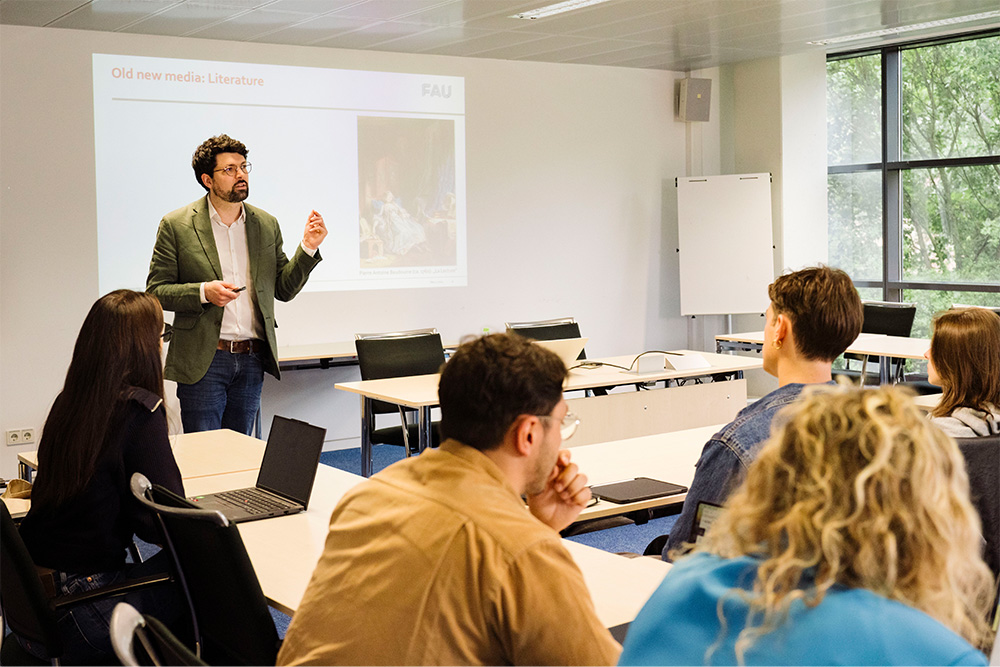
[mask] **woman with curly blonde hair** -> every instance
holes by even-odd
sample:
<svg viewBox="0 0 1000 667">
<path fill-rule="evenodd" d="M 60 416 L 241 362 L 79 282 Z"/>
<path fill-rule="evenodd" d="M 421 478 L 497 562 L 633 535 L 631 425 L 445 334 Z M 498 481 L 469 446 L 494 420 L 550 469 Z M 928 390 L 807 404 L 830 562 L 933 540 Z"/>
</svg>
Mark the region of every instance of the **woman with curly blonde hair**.
<svg viewBox="0 0 1000 667">
<path fill-rule="evenodd" d="M 964 461 L 954 442 L 924 418 L 907 394 L 897 389 L 817 388 L 778 415 L 781 426 L 762 449 L 748 475 L 691 555 L 678 561 L 630 628 L 620 664 L 984 664 L 990 638 L 986 619 L 993 602 L 995 583 L 979 555 L 979 518 L 970 503 Z"/>
</svg>

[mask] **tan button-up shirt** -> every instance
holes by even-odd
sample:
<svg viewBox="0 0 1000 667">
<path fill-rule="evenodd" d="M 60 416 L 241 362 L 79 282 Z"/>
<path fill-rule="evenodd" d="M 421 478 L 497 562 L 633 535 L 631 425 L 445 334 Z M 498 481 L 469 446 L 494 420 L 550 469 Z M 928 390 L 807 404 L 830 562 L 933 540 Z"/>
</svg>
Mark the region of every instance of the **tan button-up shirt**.
<svg viewBox="0 0 1000 667">
<path fill-rule="evenodd" d="M 278 658 L 278 664 L 485 665 L 517 664 L 610 665 L 616 662 L 620 648 L 597 617 L 582 575 L 556 532 L 533 517 L 497 466 L 481 452 L 454 441 L 446 441 L 441 447 L 392 466 L 347 493 L 333 513 L 325 548 L 303 599 L 294 616 Z"/>
</svg>

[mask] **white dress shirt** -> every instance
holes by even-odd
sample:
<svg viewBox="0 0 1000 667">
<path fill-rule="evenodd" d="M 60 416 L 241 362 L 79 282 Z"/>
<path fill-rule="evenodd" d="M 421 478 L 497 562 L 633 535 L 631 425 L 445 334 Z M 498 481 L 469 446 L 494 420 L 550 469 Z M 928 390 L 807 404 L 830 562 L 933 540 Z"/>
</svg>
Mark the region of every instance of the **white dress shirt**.
<svg viewBox="0 0 1000 667">
<path fill-rule="evenodd" d="M 217 247 L 222 274 L 222 281 L 241 287 L 246 286 L 246 290 L 225 306 L 220 334 L 220 340 L 229 340 L 264 339 L 264 330 L 256 315 L 256 309 L 252 301 L 256 293 L 253 286 L 253 279 L 250 272 L 248 247 L 246 237 L 246 212 L 241 202 L 240 215 L 236 221 L 227 227 L 222 221 L 221 217 L 212 203 L 210 197 L 206 196 L 208 204 L 213 234 Z M 205 292 L 205 282 L 200 287 L 200 299 L 202 303 L 208 303 Z M 316 250 L 299 243 L 303 250 L 310 256 L 315 256 Z"/>
<path fill-rule="evenodd" d="M 228 226 L 223 223 L 219 214 L 213 205 L 210 197 L 207 197 L 213 234 L 218 252 L 222 273 L 222 280 L 238 287 L 246 286 L 246 290 L 224 307 L 220 336 L 221 340 L 243 340 L 255 338 L 264 339 L 263 327 L 257 321 L 256 312 L 252 299 L 255 294 L 249 267 L 249 256 L 246 235 L 246 212 L 241 203 L 240 215 L 235 222 Z M 207 303 L 203 283 L 201 287 L 202 302 Z"/>
</svg>

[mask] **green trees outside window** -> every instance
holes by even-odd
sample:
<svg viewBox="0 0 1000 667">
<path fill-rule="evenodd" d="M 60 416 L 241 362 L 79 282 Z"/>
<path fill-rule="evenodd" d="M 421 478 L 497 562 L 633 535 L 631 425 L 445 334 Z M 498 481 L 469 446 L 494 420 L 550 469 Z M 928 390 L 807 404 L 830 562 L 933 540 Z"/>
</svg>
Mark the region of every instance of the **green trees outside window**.
<svg viewBox="0 0 1000 667">
<path fill-rule="evenodd" d="M 862 53 L 831 56 L 827 66 L 829 263 L 845 269 L 868 295 L 873 288 L 885 301 L 914 301 L 919 305 L 913 336 L 928 336 L 931 315 L 955 303 L 1000 306 L 1000 30 L 934 43 L 887 47 Z"/>
</svg>

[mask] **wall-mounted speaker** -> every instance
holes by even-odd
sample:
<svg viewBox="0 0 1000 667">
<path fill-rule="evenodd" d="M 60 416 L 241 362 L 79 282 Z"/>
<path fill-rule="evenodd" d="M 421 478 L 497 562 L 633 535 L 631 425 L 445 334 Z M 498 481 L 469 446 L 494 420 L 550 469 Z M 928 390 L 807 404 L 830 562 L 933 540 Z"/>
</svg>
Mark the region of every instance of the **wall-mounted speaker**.
<svg viewBox="0 0 1000 667">
<path fill-rule="evenodd" d="M 703 79 L 687 78 L 679 81 L 678 106 L 678 119 L 685 122 L 704 122 L 709 121 L 710 111 L 711 79 Z"/>
</svg>

